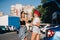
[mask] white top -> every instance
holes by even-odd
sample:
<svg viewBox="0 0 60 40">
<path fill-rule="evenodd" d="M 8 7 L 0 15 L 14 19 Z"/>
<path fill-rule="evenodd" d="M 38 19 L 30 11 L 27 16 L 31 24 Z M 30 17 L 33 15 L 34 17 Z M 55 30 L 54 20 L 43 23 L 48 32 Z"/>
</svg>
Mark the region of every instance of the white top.
<svg viewBox="0 0 60 40">
<path fill-rule="evenodd" d="M 34 25 L 38 22 L 40 22 L 40 21 L 39 17 L 35 17 L 33 21 L 33 25 Z"/>
</svg>

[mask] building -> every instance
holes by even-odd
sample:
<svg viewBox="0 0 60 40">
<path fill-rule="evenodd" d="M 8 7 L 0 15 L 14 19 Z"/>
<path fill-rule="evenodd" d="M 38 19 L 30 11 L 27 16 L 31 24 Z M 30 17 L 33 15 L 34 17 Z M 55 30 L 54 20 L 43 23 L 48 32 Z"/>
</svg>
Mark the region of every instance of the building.
<svg viewBox="0 0 60 40">
<path fill-rule="evenodd" d="M 0 12 L 0 16 L 3 16 L 3 12 Z"/>
<path fill-rule="evenodd" d="M 32 14 L 34 7 L 35 6 L 27 5 L 25 6 L 24 7 L 24 12 L 27 13 L 27 16 L 29 20 L 32 18 Z"/>
<path fill-rule="evenodd" d="M 15 14 L 20 17 L 20 14 L 22 10 L 23 6 L 20 4 L 16 4 L 15 7 Z"/>
<path fill-rule="evenodd" d="M 29 17 L 27 18 L 31 18 L 32 16 L 32 10 L 36 7 L 29 5 L 24 5 L 24 6 L 20 4 L 15 4 L 17 5 L 11 5 L 11 15 L 15 16 L 19 16 L 20 18 L 20 14 L 22 10 L 23 11 L 27 14 L 29 15 L 25 15 Z"/>
<path fill-rule="evenodd" d="M 11 11 L 11 15 L 15 15 L 15 5 L 12 5 L 10 11 Z"/>
<path fill-rule="evenodd" d="M 22 5 L 21 4 L 17 4 L 15 5 L 11 5 L 11 15 L 16 16 L 20 16 L 20 12 L 22 9 Z"/>
</svg>

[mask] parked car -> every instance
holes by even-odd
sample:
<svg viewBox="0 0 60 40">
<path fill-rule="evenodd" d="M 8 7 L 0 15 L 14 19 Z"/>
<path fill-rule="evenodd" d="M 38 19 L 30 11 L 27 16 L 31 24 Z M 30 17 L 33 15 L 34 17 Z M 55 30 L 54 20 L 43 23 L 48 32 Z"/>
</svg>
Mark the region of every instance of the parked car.
<svg viewBox="0 0 60 40">
<path fill-rule="evenodd" d="M 41 36 L 40 34 L 40 40 L 44 40 L 45 36 L 46 38 L 45 34 L 44 30 L 43 30 L 46 25 L 40 25 L 40 32 Z"/>
<path fill-rule="evenodd" d="M 8 26 L 9 31 L 16 31 L 17 30 L 16 27 L 12 26 Z"/>
<path fill-rule="evenodd" d="M 51 30 L 52 28 L 55 29 L 55 28 L 57 29 L 58 26 L 55 25 L 47 25 L 41 28 L 40 28 L 40 31 L 42 34 L 41 34 L 42 36 L 41 36 L 42 37 L 41 40 L 50 40 L 49 38 L 51 37 L 48 37 L 48 35 L 50 36 L 52 34 L 54 35 L 55 34 L 55 31 L 54 30 Z M 51 33 L 51 34 L 50 33 Z M 50 35 L 49 34 L 50 34 Z"/>
<path fill-rule="evenodd" d="M 58 25 L 54 27 L 52 27 L 46 30 L 46 39 L 44 40 L 60 40 L 60 26 Z"/>
<path fill-rule="evenodd" d="M 0 26 L 0 33 L 5 33 L 6 31 L 6 30 L 5 26 Z"/>
</svg>

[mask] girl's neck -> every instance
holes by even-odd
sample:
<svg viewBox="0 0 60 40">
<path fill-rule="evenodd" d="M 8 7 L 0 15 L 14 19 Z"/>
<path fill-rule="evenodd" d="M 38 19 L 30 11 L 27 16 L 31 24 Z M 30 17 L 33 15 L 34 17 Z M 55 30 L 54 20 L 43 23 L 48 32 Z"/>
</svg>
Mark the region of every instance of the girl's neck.
<svg viewBox="0 0 60 40">
<path fill-rule="evenodd" d="M 34 18 L 38 17 L 39 16 L 35 16 Z"/>
</svg>

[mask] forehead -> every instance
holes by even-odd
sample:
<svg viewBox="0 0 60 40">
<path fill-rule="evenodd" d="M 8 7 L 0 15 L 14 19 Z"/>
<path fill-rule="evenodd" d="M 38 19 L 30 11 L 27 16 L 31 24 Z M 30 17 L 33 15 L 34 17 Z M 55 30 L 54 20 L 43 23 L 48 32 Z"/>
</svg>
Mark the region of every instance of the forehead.
<svg viewBox="0 0 60 40">
<path fill-rule="evenodd" d="M 25 12 L 21 12 L 21 14 L 25 14 Z"/>
</svg>

